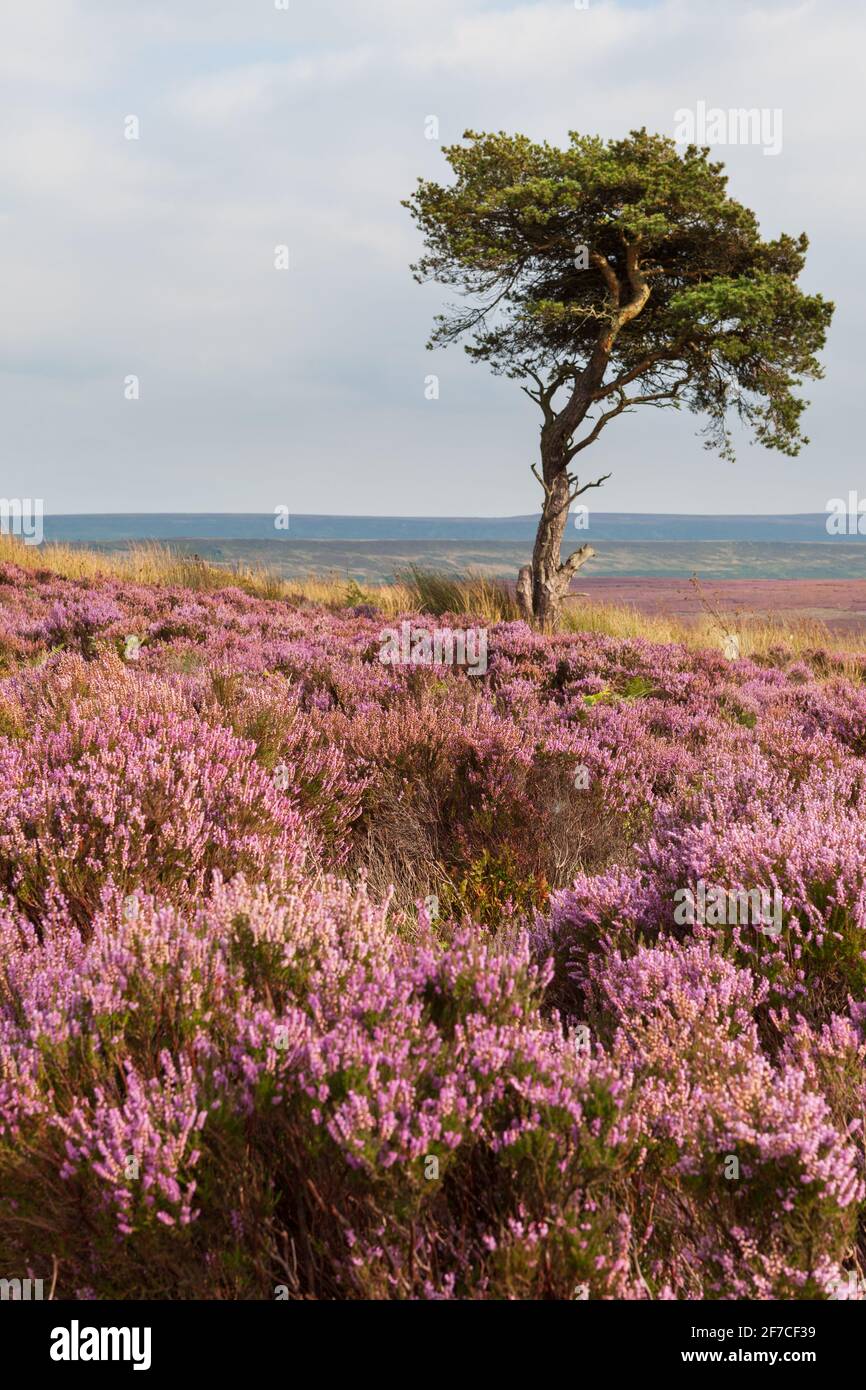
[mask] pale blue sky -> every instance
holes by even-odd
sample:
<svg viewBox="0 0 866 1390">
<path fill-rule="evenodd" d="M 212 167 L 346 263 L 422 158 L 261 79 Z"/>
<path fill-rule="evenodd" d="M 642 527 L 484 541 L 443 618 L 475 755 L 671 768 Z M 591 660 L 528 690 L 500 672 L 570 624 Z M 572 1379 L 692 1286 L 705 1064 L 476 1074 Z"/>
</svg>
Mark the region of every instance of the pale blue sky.
<svg viewBox="0 0 866 1390">
<path fill-rule="evenodd" d="M 433 355 L 423 351 L 438 291 L 414 285 L 407 268 L 419 249 L 413 224 L 399 205 L 418 177 L 447 175 L 438 144 L 424 138 L 425 117 L 438 116 L 442 142 L 457 140 L 465 127 L 518 130 L 561 141 L 570 127 L 614 137 L 639 124 L 673 133 L 676 109 L 696 105 L 782 108 L 785 144 L 776 159 L 749 145 L 723 148 L 734 195 L 755 207 L 766 233 L 809 231 L 813 246 L 805 284 L 838 302 L 823 382 L 810 386 L 809 448 L 794 462 L 744 446 L 734 467 L 703 452 L 692 417 L 649 412 L 616 422 L 585 457 L 587 473 L 614 472 L 597 503 L 604 511 L 822 512 L 828 498 L 866 487 L 861 440 L 863 319 L 862 64 L 866 15 L 856 0 L 626 3 L 474 0 L 293 0 L 285 13 L 268 0 L 0 0 L 0 244 L 5 283 L 0 328 L 3 496 L 42 496 L 47 511 L 204 510 L 428 514 L 513 514 L 536 510 L 537 415 L 515 384 L 495 380 L 456 349 Z M 274 246 L 290 247 L 291 269 L 273 269 Z M 124 400 L 124 377 L 139 375 L 141 399 Z M 140 118 L 141 139 L 124 140 L 124 117 Z M 424 400 L 424 378 L 436 372 L 440 399 Z"/>
</svg>

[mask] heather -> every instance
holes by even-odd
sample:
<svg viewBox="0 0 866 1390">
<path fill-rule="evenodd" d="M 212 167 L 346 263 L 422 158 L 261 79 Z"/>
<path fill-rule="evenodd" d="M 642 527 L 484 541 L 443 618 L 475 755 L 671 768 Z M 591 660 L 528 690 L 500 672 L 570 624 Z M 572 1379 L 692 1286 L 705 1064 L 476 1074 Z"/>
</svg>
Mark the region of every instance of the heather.
<svg viewBox="0 0 866 1390">
<path fill-rule="evenodd" d="M 0 1267 L 54 1280 L 58 1297 L 357 1298 L 824 1298 L 862 1264 L 866 1026 L 866 701 L 859 657 L 816 648 L 731 661 L 720 650 L 584 631 L 543 637 L 513 619 L 489 623 L 487 672 L 382 664 L 379 633 L 392 622 L 370 596 L 343 609 L 222 585 L 152 584 L 110 573 L 81 579 L 8 563 L 0 585 Z M 735 905 L 760 889 L 778 905 L 778 922 L 677 910 L 678 895 L 706 884 Z"/>
</svg>

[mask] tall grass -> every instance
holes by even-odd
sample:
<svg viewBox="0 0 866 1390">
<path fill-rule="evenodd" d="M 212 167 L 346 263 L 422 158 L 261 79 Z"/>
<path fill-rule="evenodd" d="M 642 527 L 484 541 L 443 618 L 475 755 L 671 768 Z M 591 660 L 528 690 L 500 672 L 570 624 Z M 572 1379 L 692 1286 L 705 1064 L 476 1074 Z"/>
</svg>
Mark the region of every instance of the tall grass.
<svg viewBox="0 0 866 1390">
<path fill-rule="evenodd" d="M 410 606 L 418 611 L 438 616 L 447 613 L 470 613 L 491 622 L 516 620 L 519 616 L 513 587 L 508 582 L 470 573 L 465 578 L 423 569 L 414 565 L 398 576 L 398 581 L 410 597 Z"/>
</svg>

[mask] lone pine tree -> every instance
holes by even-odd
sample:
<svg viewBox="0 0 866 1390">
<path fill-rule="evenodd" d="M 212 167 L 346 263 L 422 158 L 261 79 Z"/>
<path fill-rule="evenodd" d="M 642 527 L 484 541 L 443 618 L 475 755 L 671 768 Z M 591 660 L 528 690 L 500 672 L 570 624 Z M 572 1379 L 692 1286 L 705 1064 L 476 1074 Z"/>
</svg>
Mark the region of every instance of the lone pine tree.
<svg viewBox="0 0 866 1390">
<path fill-rule="evenodd" d="M 468 355 L 520 383 L 542 412 L 539 465 L 531 465 L 544 493 L 531 567 L 522 569 L 517 590 L 525 616 L 544 629 L 554 626 L 574 573 L 595 552 L 585 545 L 563 560 L 562 543 L 572 501 L 611 475 L 581 484 L 574 469 L 577 456 L 596 442 L 611 420 L 640 406 L 687 408 L 702 417 L 706 445 L 733 459 L 730 420 L 738 417 L 760 444 L 794 456 L 806 441 L 799 426 L 806 403 L 793 392 L 805 379 L 823 376 L 816 354 L 823 348 L 834 305 L 797 287 L 809 242 L 804 234 L 764 241 L 753 212 L 728 196 L 723 164 L 711 161 L 709 148 L 678 148 L 671 139 L 641 130 L 613 142 L 571 133 L 566 150 L 519 135 L 464 133 L 464 143 L 442 149 L 456 177 L 448 187 L 424 179 L 405 203 L 424 236 L 424 255 L 411 269 L 419 282 L 432 280 L 458 290 L 463 302 L 437 317 L 429 348 L 464 340 Z"/>
</svg>

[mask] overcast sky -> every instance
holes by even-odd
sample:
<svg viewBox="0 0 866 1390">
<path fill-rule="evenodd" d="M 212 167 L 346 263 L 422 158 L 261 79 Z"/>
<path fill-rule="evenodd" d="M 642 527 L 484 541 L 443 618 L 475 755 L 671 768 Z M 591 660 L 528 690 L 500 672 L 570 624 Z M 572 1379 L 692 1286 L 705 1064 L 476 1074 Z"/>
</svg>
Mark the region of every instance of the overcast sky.
<svg viewBox="0 0 866 1390">
<path fill-rule="evenodd" d="M 765 235 L 807 230 L 812 244 L 804 285 L 836 301 L 823 382 L 810 383 L 806 430 L 813 442 L 795 461 L 743 443 L 735 466 L 704 452 L 693 416 L 646 410 L 615 422 L 583 458 L 587 476 L 613 472 L 595 505 L 606 511 L 753 512 L 823 511 L 828 498 L 866 487 L 864 456 L 863 100 L 866 9 L 861 0 L 608 2 L 473 0 L 288 0 L 287 12 L 270 0 L 0 0 L 0 404 L 3 496 L 44 498 L 46 512 L 202 510 L 505 515 L 537 510 L 539 489 L 528 468 L 537 451 L 537 410 L 515 386 L 470 363 L 459 347 L 432 354 L 423 350 L 439 291 L 414 284 L 407 265 L 420 251 L 414 224 L 400 205 L 418 178 L 448 176 L 440 148 L 467 129 L 504 129 L 564 143 L 569 129 L 615 137 L 641 125 L 674 135 L 676 110 L 697 105 L 782 109 L 784 147 L 774 158 L 752 144 L 722 148 L 733 195 L 756 209 Z M 288 245 L 290 269 L 274 269 L 274 247 Z M 425 400 L 426 374 L 440 377 L 439 400 Z M 140 399 L 125 400 L 125 378 L 139 377 Z M 124 138 L 128 116 L 138 117 L 140 139 Z M 439 118 L 440 140 L 424 136 L 430 115 Z"/>
</svg>

